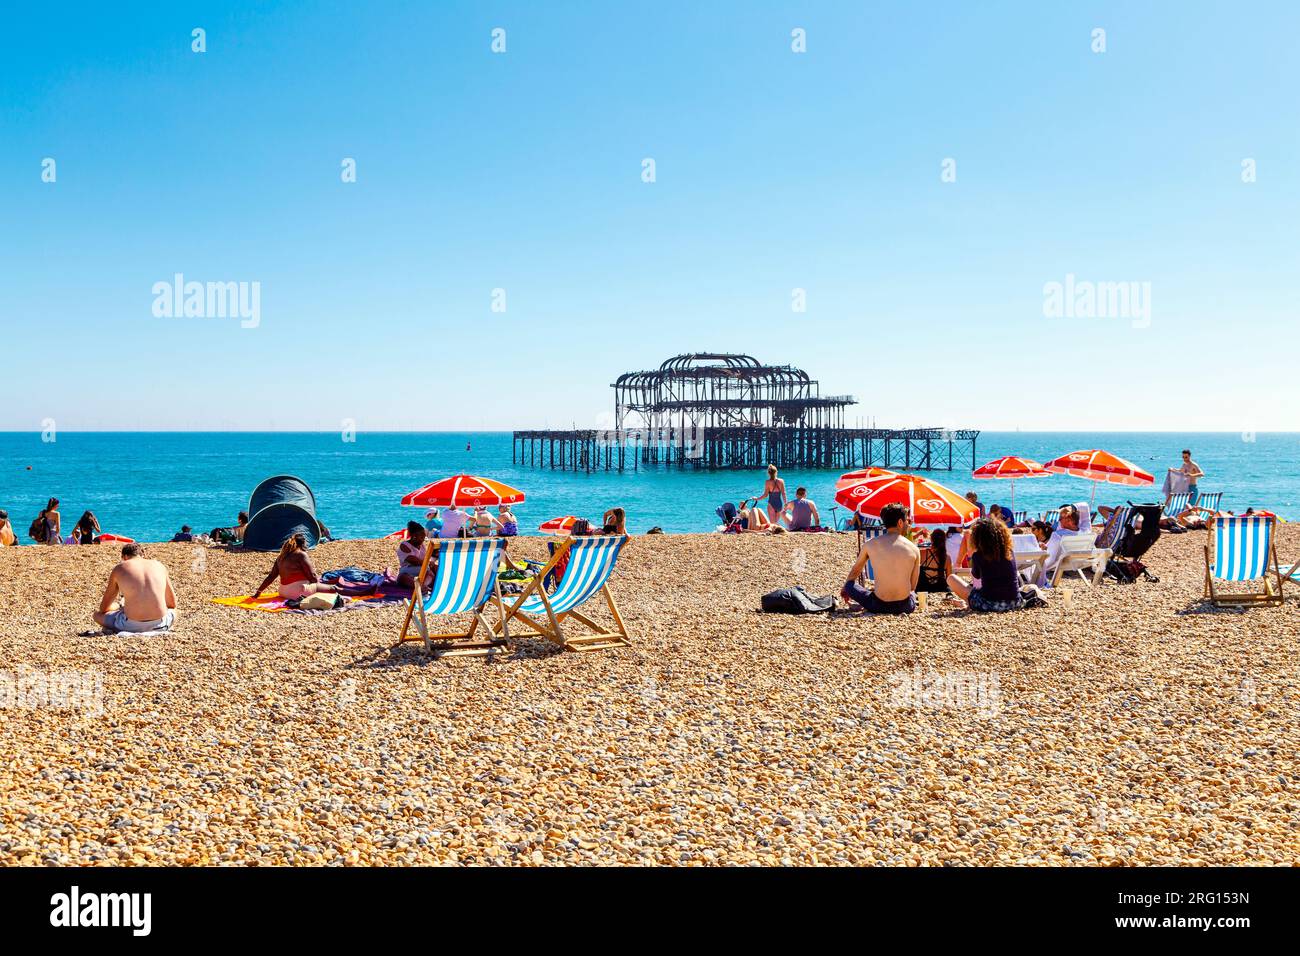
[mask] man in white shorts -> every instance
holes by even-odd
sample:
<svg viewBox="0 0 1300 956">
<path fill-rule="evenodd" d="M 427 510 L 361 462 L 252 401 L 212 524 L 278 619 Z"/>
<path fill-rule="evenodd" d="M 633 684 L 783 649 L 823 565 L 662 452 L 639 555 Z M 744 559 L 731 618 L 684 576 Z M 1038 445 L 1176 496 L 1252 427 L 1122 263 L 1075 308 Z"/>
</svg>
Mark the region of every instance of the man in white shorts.
<svg viewBox="0 0 1300 956">
<path fill-rule="evenodd" d="M 122 547 L 122 561 L 111 571 L 99 610 L 94 615 L 95 622 L 109 632 L 141 632 L 171 629 L 175 619 L 176 598 L 165 566 L 159 561 L 143 557 L 143 547 L 136 543 L 129 543 Z M 122 604 L 115 607 L 120 596 Z"/>
</svg>

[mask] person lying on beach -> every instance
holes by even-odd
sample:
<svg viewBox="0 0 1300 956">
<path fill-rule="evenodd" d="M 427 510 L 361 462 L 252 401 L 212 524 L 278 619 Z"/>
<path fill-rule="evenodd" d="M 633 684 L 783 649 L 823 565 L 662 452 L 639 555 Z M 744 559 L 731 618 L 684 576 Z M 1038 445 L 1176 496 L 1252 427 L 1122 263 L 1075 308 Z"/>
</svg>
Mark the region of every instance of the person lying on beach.
<svg viewBox="0 0 1300 956">
<path fill-rule="evenodd" d="M 309 595 L 319 593 L 338 593 L 335 586 L 320 582 L 307 554 L 307 544 L 304 534 L 297 533 L 284 543 L 269 573 L 252 597 L 255 601 L 272 582 L 279 578 L 278 595 L 289 600 L 299 600 Z"/>
<path fill-rule="evenodd" d="M 172 543 L 183 543 L 192 542 L 194 538 L 192 531 L 191 526 L 187 525 L 182 525 L 181 529 L 171 539 Z"/>
<path fill-rule="evenodd" d="M 614 507 L 606 511 L 603 516 L 601 533 L 608 535 L 626 535 L 626 511 L 621 507 Z"/>
<path fill-rule="evenodd" d="M 766 532 L 770 530 L 771 526 L 767 516 L 758 506 L 758 498 L 742 500 L 738 515 L 742 532 Z"/>
<path fill-rule="evenodd" d="M 12 527 L 7 511 L 0 510 L 0 547 L 12 547 L 17 545 L 17 537 Z"/>
<path fill-rule="evenodd" d="M 805 530 L 820 526 L 820 518 L 816 504 L 807 498 L 807 489 L 801 486 L 796 489 L 796 498 L 790 501 L 782 513 L 782 517 L 791 531 Z"/>
<path fill-rule="evenodd" d="M 405 587 L 413 587 L 422 568 L 427 534 L 425 528 L 415 521 L 409 521 L 407 527 L 407 539 L 399 543 L 396 550 L 398 563 L 397 583 Z M 422 587 L 426 594 L 433 583 L 438 563 L 438 552 L 436 548 L 430 557 L 426 575 L 422 582 Z"/>
<path fill-rule="evenodd" d="M 915 591 L 920 572 L 920 550 L 907 537 L 909 522 L 907 510 L 901 504 L 889 503 L 882 508 L 880 516 L 885 532 L 867 540 L 857 558 L 841 591 L 841 598 L 858 604 L 868 613 L 889 614 L 907 614 L 916 609 Z M 874 590 L 866 590 L 858 582 L 869 560 L 872 566 L 875 583 Z"/>
<path fill-rule="evenodd" d="M 168 630 L 174 625 L 177 600 L 166 567 L 159 561 L 143 557 L 143 547 L 136 543 L 128 543 L 121 549 L 121 560 L 110 573 L 99 609 L 93 616 L 95 623 L 110 632 L 138 632 Z"/>
<path fill-rule="evenodd" d="M 976 521 L 971 529 L 971 578 L 969 582 L 953 574 L 947 579 L 950 590 L 973 611 L 996 612 L 1014 610 L 1023 606 L 1010 532 L 1002 520 L 990 516 Z"/>
</svg>

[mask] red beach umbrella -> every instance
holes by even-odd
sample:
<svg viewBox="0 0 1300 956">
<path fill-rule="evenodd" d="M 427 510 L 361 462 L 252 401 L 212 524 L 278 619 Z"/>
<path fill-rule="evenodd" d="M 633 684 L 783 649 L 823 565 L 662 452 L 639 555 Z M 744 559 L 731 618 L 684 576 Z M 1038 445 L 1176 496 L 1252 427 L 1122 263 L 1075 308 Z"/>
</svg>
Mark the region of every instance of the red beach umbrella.
<svg viewBox="0 0 1300 956">
<path fill-rule="evenodd" d="M 405 527 L 394 532 L 384 536 L 383 540 L 407 540 L 409 532 Z"/>
<path fill-rule="evenodd" d="M 467 507 L 513 504 L 525 501 L 525 493 L 503 483 L 484 477 L 463 474 L 453 476 L 434 482 L 404 496 L 400 503 L 405 506 L 428 507 Z"/>
<path fill-rule="evenodd" d="M 1002 479 L 1011 481 L 1011 509 L 1014 513 L 1015 498 L 1014 483 L 1017 478 L 1036 478 L 1049 477 L 1050 473 L 1038 462 L 1018 456 L 1005 456 L 989 462 L 974 471 L 971 476 L 976 479 Z"/>
<path fill-rule="evenodd" d="M 103 533 L 96 537 L 97 543 L 119 543 L 123 544 L 134 543 L 134 539 L 129 537 L 110 533 Z"/>
<path fill-rule="evenodd" d="M 874 466 L 845 473 L 838 479 L 835 487 L 837 491 L 858 484 L 868 479 L 897 473 L 887 469 Z"/>
<path fill-rule="evenodd" d="M 979 508 L 957 492 L 923 476 L 893 473 L 868 479 L 837 491 L 835 498 L 836 502 L 860 514 L 878 518 L 884 506 L 891 503 L 901 504 L 908 509 L 914 525 L 964 525 L 979 517 Z"/>
<path fill-rule="evenodd" d="M 568 515 L 547 520 L 538 527 L 540 531 L 547 534 L 566 535 L 570 533 L 575 522 L 580 519 L 576 516 Z"/>
<path fill-rule="evenodd" d="M 1126 460 L 1103 450 L 1092 449 L 1073 452 L 1050 461 L 1044 466 L 1047 471 L 1058 474 L 1065 474 L 1093 481 L 1092 500 L 1095 500 L 1097 482 L 1103 482 L 1129 486 L 1154 485 L 1154 477 Z"/>
</svg>

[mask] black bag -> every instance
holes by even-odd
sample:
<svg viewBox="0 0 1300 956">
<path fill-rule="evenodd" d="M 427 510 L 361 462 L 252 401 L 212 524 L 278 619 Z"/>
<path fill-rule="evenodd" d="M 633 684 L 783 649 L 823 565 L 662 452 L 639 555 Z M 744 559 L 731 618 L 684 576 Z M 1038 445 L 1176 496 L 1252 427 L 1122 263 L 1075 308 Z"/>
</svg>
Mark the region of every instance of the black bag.
<svg viewBox="0 0 1300 956">
<path fill-rule="evenodd" d="M 809 596 L 802 587 L 777 589 L 762 596 L 761 605 L 763 611 L 769 613 L 803 614 L 828 612 L 834 608 L 834 597 L 830 595 L 815 597 Z"/>
<path fill-rule="evenodd" d="M 1140 576 L 1145 578 L 1149 581 L 1158 582 L 1158 578 L 1147 571 L 1146 566 L 1136 559 L 1127 561 L 1111 559 L 1107 563 L 1105 574 L 1113 578 L 1121 584 L 1134 584 Z"/>
</svg>

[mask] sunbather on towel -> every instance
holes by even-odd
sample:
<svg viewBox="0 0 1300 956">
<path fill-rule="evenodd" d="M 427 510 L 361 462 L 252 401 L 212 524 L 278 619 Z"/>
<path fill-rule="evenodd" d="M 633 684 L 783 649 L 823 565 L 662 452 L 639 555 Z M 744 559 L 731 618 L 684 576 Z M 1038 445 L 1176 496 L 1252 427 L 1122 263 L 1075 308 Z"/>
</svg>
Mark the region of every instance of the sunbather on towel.
<svg viewBox="0 0 1300 956">
<path fill-rule="evenodd" d="M 135 542 L 123 546 L 121 553 L 122 561 L 111 571 L 99 610 L 93 616 L 96 623 L 109 632 L 141 632 L 170 629 L 175 619 L 176 597 L 165 566 L 159 561 L 143 557 L 143 547 Z"/>
<path fill-rule="evenodd" d="M 254 600 L 279 577 L 278 595 L 289 600 L 299 600 L 309 595 L 319 593 L 337 593 L 338 589 L 334 586 L 320 582 L 307 554 L 307 544 L 304 534 L 298 533 L 291 537 L 282 547 L 268 575 L 252 596 Z"/>
</svg>

